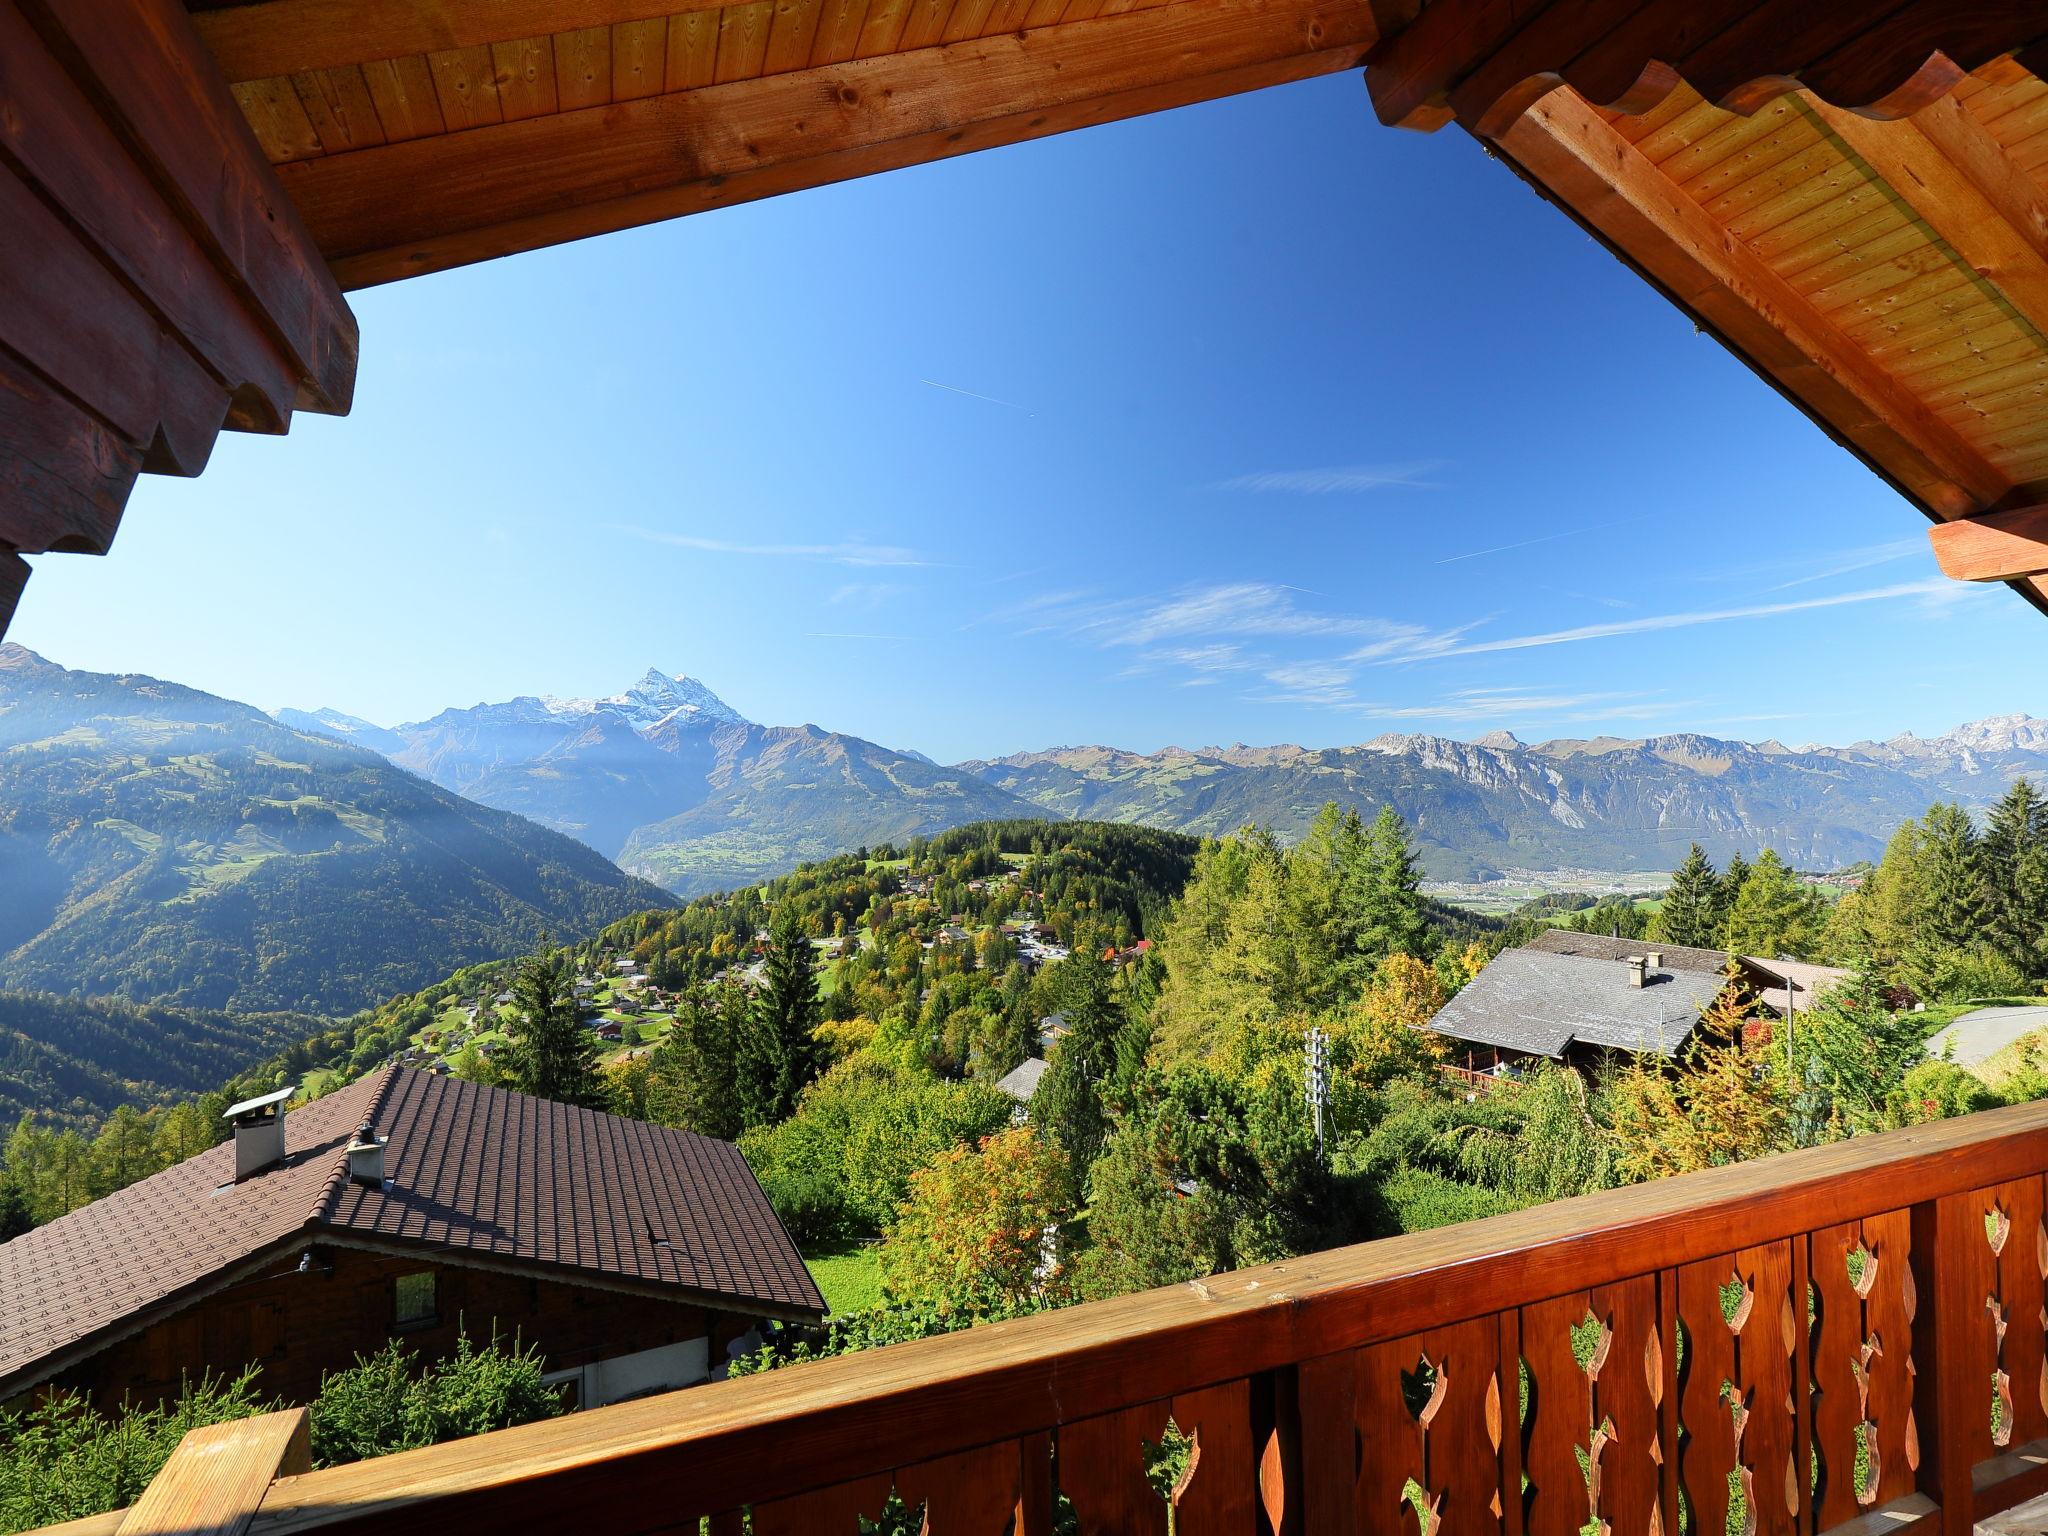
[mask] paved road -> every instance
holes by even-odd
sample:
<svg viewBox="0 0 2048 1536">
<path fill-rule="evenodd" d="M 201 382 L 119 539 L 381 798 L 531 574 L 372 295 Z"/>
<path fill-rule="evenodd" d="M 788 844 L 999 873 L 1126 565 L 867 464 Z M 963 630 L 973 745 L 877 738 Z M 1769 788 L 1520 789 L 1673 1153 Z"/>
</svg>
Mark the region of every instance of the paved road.
<svg viewBox="0 0 2048 1536">
<path fill-rule="evenodd" d="M 1956 1063 L 1965 1067 L 1976 1066 L 2020 1037 L 2048 1028 L 2048 1006 L 1984 1007 L 1963 1015 L 1929 1039 L 1929 1055 L 1941 1055 L 1949 1041 L 1954 1041 Z"/>
</svg>

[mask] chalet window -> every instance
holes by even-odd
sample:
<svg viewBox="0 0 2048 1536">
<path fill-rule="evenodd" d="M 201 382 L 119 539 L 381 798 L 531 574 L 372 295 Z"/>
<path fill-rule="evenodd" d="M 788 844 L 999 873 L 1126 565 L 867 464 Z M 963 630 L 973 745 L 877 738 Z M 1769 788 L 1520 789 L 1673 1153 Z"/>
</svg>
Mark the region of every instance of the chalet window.
<svg viewBox="0 0 2048 1536">
<path fill-rule="evenodd" d="M 432 1271 L 422 1271 L 398 1276 L 395 1282 L 395 1325 L 400 1329 L 430 1326 L 437 1321 L 436 1274 Z"/>
</svg>

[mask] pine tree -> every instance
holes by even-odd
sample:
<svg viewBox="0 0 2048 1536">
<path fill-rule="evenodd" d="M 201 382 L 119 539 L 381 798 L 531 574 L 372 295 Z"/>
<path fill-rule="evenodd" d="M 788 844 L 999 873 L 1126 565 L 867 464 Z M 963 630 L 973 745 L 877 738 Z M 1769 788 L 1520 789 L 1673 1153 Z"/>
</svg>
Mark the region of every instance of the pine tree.
<svg viewBox="0 0 2048 1536">
<path fill-rule="evenodd" d="M 742 1119 L 749 1127 L 777 1123 L 791 1115 L 801 1094 L 821 1069 L 823 1052 L 814 1034 L 820 1015 L 811 946 L 793 906 L 782 909 L 771 926 L 763 977 L 748 1027 L 739 1041 L 737 1083 Z M 909 995 L 914 1000 L 922 979 L 914 974 Z"/>
<path fill-rule="evenodd" d="M 1985 878 L 1978 835 L 1969 814 L 1957 803 L 1937 803 L 1923 819 L 1924 834 L 1922 842 L 1924 909 L 1921 915 L 1923 940 L 1941 946 L 1959 949 L 1980 939 L 1985 925 Z"/>
<path fill-rule="evenodd" d="M 1111 975 L 1092 933 L 1078 934 L 1070 958 L 1061 964 L 1053 979 L 1054 995 L 1069 1030 L 1054 1048 L 1050 1067 L 1032 1101 L 1032 1118 L 1068 1158 L 1077 1176 L 1091 1166 L 1101 1149 L 1109 1125 L 1105 1094 L 1112 1091 L 1119 1067 L 1119 1049 L 1132 1029 L 1111 990 Z"/>
<path fill-rule="evenodd" d="M 1726 940 L 1725 931 L 1736 902 L 1749 877 L 1751 867 L 1738 848 L 1731 854 L 1727 865 L 1717 882 L 1713 909 L 1714 919 L 1713 928 L 1717 938 L 1715 947 L 1734 948 Z"/>
<path fill-rule="evenodd" d="M 2039 975 L 2048 956 L 2048 803 L 2025 778 L 2017 779 L 1992 812 L 1982 845 L 1989 936 L 1995 946 L 2028 976 Z"/>
<path fill-rule="evenodd" d="M 650 1056 L 649 1112 L 655 1122 L 726 1140 L 735 1139 L 744 1128 L 738 1083 L 740 1028 L 746 1017 L 746 999 L 736 988 L 726 987 L 718 999 L 695 987 L 680 1000 L 671 1032 Z"/>
<path fill-rule="evenodd" d="M 566 953 L 553 949 L 543 933 L 533 953 L 521 961 L 513 987 L 512 1020 L 508 1028 L 505 1074 L 508 1086 L 530 1095 L 590 1108 L 603 1108 L 608 1097 L 597 1067 L 599 1048 L 595 1036 L 581 1026 Z"/>
<path fill-rule="evenodd" d="M 1668 944 L 1712 949 L 1718 940 L 1719 878 L 1700 845 L 1695 842 L 1675 874 L 1656 919 L 1657 934 Z"/>
</svg>

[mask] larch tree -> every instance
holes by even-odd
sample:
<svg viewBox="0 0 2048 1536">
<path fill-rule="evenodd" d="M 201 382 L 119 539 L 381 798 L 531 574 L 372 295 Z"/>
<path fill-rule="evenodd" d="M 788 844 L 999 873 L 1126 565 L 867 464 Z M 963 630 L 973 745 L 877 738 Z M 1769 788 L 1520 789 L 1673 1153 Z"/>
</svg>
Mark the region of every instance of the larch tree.
<svg viewBox="0 0 2048 1536">
<path fill-rule="evenodd" d="M 1817 944 L 1825 916 L 1818 893 L 1801 883 L 1773 849 L 1765 849 L 1748 873 L 1726 921 L 1724 944 L 1730 952 L 1766 958 L 1801 957 Z"/>
</svg>

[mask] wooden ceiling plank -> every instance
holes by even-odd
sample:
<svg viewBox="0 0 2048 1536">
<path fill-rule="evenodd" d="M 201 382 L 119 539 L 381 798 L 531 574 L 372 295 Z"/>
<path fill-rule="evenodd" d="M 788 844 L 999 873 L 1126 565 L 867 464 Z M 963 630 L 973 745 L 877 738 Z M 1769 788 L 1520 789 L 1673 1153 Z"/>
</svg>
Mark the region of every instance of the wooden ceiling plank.
<svg viewBox="0 0 2048 1536">
<path fill-rule="evenodd" d="M 1651 131 L 1635 142 L 1640 152 L 1654 164 L 1661 166 L 1664 161 L 1705 136 L 1730 125 L 1734 120 L 1734 116 L 1693 96 L 1689 107 L 1660 128 Z"/>
<path fill-rule="evenodd" d="M 946 24 L 941 41 L 951 43 L 981 38 L 987 32 L 989 16 L 993 8 L 993 0 L 956 0 Z M 1120 8 L 1118 12 L 1135 8 L 1137 0 L 1109 0 Z"/>
<path fill-rule="evenodd" d="M 1682 83 L 1666 94 L 1658 103 L 1641 113 L 1621 117 L 1612 123 L 1618 134 L 1640 147 L 1647 138 L 1665 129 L 1682 115 L 1693 111 L 1704 104 Z"/>
<path fill-rule="evenodd" d="M 1028 25 L 1033 0 L 997 0 L 992 6 L 982 36 L 990 36 L 1016 31 Z"/>
<path fill-rule="evenodd" d="M 1715 209 L 1733 236 L 1753 245 L 1757 239 L 1819 207 L 1837 206 L 1840 217 L 1853 222 L 1865 212 L 1866 200 L 1853 196 L 1860 190 L 1868 194 L 1868 201 L 1882 201 L 1882 193 L 1869 186 L 1869 180 L 1836 156 L 1830 161 L 1813 162 L 1813 175 L 1804 183 L 1779 179 L 1776 183 L 1757 186 L 1738 198 L 1716 200 Z"/>
<path fill-rule="evenodd" d="M 1971 334 L 1981 345 L 1989 343 L 1991 332 L 1978 327 L 1996 327 L 2006 316 L 1953 264 L 1943 273 L 1931 273 L 1909 285 L 1888 305 L 1874 312 L 1845 309 L 1837 323 L 1889 369 L 1894 359 L 1953 334 Z"/>
<path fill-rule="evenodd" d="M 773 0 L 752 0 L 752 3 L 727 5 L 722 11 L 714 81 L 719 84 L 758 77 L 761 73 L 773 17 Z"/>
<path fill-rule="evenodd" d="M 810 62 L 815 67 L 847 62 L 856 56 L 862 27 L 867 13 L 867 0 L 824 0 Z"/>
<path fill-rule="evenodd" d="M 235 84 L 230 89 L 268 159 L 273 163 L 309 158 L 324 153 L 322 143 L 291 80 L 276 78 Z"/>
<path fill-rule="evenodd" d="M 1024 28 L 1036 28 L 1057 23 L 1064 8 L 1065 0 L 1031 0 L 1024 24 Z"/>
<path fill-rule="evenodd" d="M 370 62 L 362 66 L 364 78 L 387 143 L 440 135 L 446 131 L 429 65 L 423 56 Z"/>
<path fill-rule="evenodd" d="M 644 20 L 618 23 L 611 28 L 611 85 L 613 101 L 633 100 L 660 94 L 664 89 L 669 18 L 662 16 Z"/>
<path fill-rule="evenodd" d="M 714 84 L 721 19 L 720 11 L 705 10 L 672 15 L 668 31 L 668 53 L 664 89 L 671 91 L 697 88 Z M 851 0 L 857 7 L 862 0 Z"/>
<path fill-rule="evenodd" d="M 2036 346 L 2016 342 L 1984 356 L 1985 366 L 1973 375 L 1938 388 L 1919 389 L 1930 406 L 1943 414 L 1966 409 L 1979 416 L 2004 409 L 2007 405 L 2048 392 L 2048 353 Z"/>
<path fill-rule="evenodd" d="M 1997 344 L 1986 346 L 1981 338 L 1959 335 L 1951 336 L 1908 357 L 1894 358 L 1890 368 L 1901 385 L 1932 401 L 1957 384 L 1965 383 L 1992 368 L 2002 367 L 2022 357 L 2039 353 L 2039 343 L 2030 336 L 2014 334 L 2002 338 Z"/>
<path fill-rule="evenodd" d="M 549 114 L 561 109 L 556 86 L 553 38 L 545 35 L 490 45 L 501 115 L 508 121 Z"/>
<path fill-rule="evenodd" d="M 909 12 L 911 0 L 869 0 L 855 57 L 864 60 L 894 54 L 897 50 Z M 1057 4 L 1063 4 L 1065 0 L 1053 0 Z"/>
<path fill-rule="evenodd" d="M 1954 257 L 1914 225 L 1895 221 L 1885 235 L 1793 274 L 1781 271 L 1781 275 L 1823 313 L 1831 313 L 1878 291 L 1895 288 L 1930 271 L 1950 265 Z"/>
<path fill-rule="evenodd" d="M 339 153 L 354 149 L 372 147 L 387 140 L 360 66 L 342 68 L 307 72 L 294 76 L 292 83 L 326 153 Z"/>
<path fill-rule="evenodd" d="M 336 260 L 336 272 L 348 287 L 361 287 L 473 263 L 527 250 L 1024 141 L 1307 78 L 1356 69 L 1366 44 L 1353 42 L 1309 52 L 1295 52 L 1249 64 L 971 120 L 957 120 L 939 128 L 777 160 L 729 174 L 713 172 L 678 183 L 607 200 L 530 214 L 504 223 L 459 229 Z M 1131 17 L 1087 25 L 1117 25 Z M 1013 36 L 983 42 L 1023 41 Z"/>
<path fill-rule="evenodd" d="M 811 66 L 813 50 L 821 19 L 822 0 L 777 0 L 764 63 L 764 73 L 782 73 Z"/>
<path fill-rule="evenodd" d="M 607 104 L 612 100 L 611 77 L 612 57 L 610 28 L 606 25 L 557 31 L 551 35 L 555 86 L 559 110 L 564 112 Z"/>
<path fill-rule="evenodd" d="M 1504 150 L 1659 280 L 1681 294 L 1692 293 L 1733 343 L 1791 388 L 1796 397 L 1847 433 L 1928 506 L 1945 516 L 1970 511 L 1997 500 L 2008 484 L 1953 427 L 1930 411 L 1752 252 L 1726 233 L 1568 89 L 1543 98 L 1497 141 Z"/>
<path fill-rule="evenodd" d="M 1795 210 L 1833 199 L 1856 179 L 1837 152 L 1815 140 L 1769 162 L 1760 154 L 1753 172 L 1745 176 L 1707 177 L 1684 189 L 1717 221 L 1730 226 L 1747 213 L 1771 220 L 1784 199 L 1790 199 Z"/>
<path fill-rule="evenodd" d="M 1867 179 L 1859 178 L 1852 185 L 1838 190 L 1833 198 L 1802 207 L 1791 203 L 1782 210 L 1758 210 L 1758 217 L 1745 220 L 1745 240 L 1782 275 L 1790 276 L 1894 230 L 1901 221 L 1895 206 L 1881 188 Z"/>
<path fill-rule="evenodd" d="M 2048 87 L 2037 81 L 2035 90 L 2007 92 L 2002 98 L 1995 112 L 1988 108 L 1973 112 L 1995 139 L 2009 147 L 2023 143 L 2048 130 Z"/>
<path fill-rule="evenodd" d="M 1916 121 L 1880 122 L 1816 102 L 1801 105 L 1867 164 L 1931 227 L 1969 269 L 1993 286 L 2034 329 L 2048 332 L 2048 228 L 2048 206 L 2038 196 L 2027 206 L 1994 203 L 1961 164 L 1946 153 Z M 2008 209 L 2031 226 L 2025 230 L 2008 221 Z M 1946 120 L 1954 138 L 1955 118 Z"/>
<path fill-rule="evenodd" d="M 427 57 L 443 119 L 450 133 L 502 122 L 496 88 L 496 68 L 487 45 L 433 51 Z"/>
<path fill-rule="evenodd" d="M 268 0 L 264 3 L 196 12 L 192 21 L 230 82 L 409 56 L 647 20 L 715 4 L 694 5 L 688 0 Z"/>
<path fill-rule="evenodd" d="M 899 47 L 906 52 L 939 45 L 944 39 L 945 30 L 955 0 L 911 0 Z M 1094 0 L 1099 9 L 1101 0 Z"/>
<path fill-rule="evenodd" d="M 2048 506 L 2037 505 L 1998 512 L 1988 512 L 1935 525 L 1929 529 L 1930 542 L 1942 571 L 1953 579 L 1967 581 L 2002 581 L 2048 573 Z"/>
<path fill-rule="evenodd" d="M 1374 30 L 1371 12 L 1349 0 L 1183 0 L 1179 4 L 1097 21 L 964 42 L 921 54 L 903 54 L 769 77 L 739 89 L 716 85 L 613 106 L 605 112 L 568 113 L 332 158 L 331 175 L 293 178 L 289 188 L 333 255 L 341 258 L 561 209 L 576 201 L 598 202 L 857 144 L 911 135 L 945 122 L 972 122 L 1178 79 L 1221 73 L 1292 55 L 1366 46 Z"/>
<path fill-rule="evenodd" d="M 1809 150 L 1818 136 L 1810 132 L 1788 131 L 1784 120 L 1759 113 L 1754 119 L 1733 118 L 1700 140 L 1659 162 L 1658 169 L 1701 203 L 1716 193 Z"/>
</svg>

